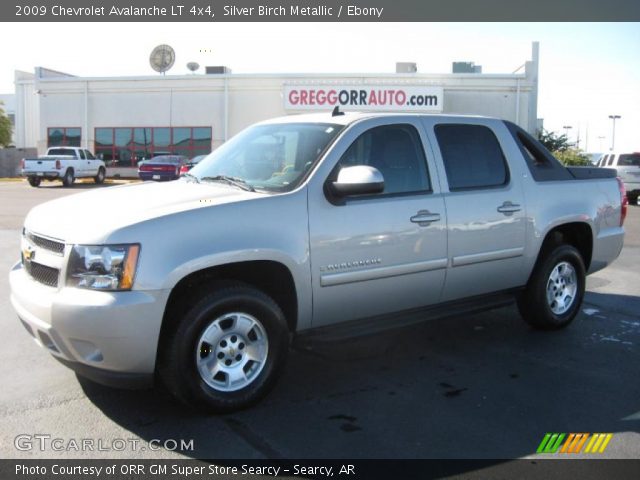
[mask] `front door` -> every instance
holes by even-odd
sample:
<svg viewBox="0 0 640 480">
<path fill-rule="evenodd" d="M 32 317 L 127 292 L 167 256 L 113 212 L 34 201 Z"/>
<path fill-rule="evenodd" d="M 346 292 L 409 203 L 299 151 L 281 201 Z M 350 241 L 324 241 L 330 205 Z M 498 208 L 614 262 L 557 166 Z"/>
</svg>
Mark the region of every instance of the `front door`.
<svg viewBox="0 0 640 480">
<path fill-rule="evenodd" d="M 322 182 L 311 183 L 309 191 L 309 221 L 313 294 L 313 322 L 314 327 L 419 307 L 439 302 L 447 265 L 446 222 L 445 205 L 435 177 L 433 162 L 423 148 L 424 132 L 419 122 L 410 117 L 402 117 L 402 123 L 389 123 L 388 119 L 378 119 L 354 126 L 342 139 L 348 146 L 325 181 L 331 181 L 344 166 L 367 165 L 377 168 L 383 174 L 385 186 L 383 193 L 330 200 L 323 188 Z"/>
</svg>

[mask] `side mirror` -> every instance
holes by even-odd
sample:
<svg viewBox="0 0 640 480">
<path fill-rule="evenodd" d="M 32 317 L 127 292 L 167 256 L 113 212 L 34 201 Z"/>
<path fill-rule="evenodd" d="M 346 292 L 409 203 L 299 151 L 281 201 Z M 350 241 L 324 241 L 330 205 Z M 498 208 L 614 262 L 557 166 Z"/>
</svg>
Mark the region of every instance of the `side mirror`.
<svg viewBox="0 0 640 480">
<path fill-rule="evenodd" d="M 384 188 L 384 180 L 383 176 L 379 170 L 370 166 L 359 165 L 359 166 L 344 167 L 340 171 L 336 180 L 332 184 L 333 193 L 337 196 L 341 197 L 355 195 L 374 194 L 383 192 Z"/>
</svg>

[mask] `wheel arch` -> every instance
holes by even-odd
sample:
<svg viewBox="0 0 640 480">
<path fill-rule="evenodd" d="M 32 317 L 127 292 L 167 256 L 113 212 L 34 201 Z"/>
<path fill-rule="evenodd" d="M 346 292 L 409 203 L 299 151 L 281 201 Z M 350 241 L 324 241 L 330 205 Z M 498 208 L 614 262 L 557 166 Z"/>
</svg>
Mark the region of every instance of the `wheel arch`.
<svg viewBox="0 0 640 480">
<path fill-rule="evenodd" d="M 589 223 L 576 221 L 553 226 L 546 234 L 541 244 L 535 264 L 538 265 L 543 257 L 553 246 L 564 243 L 571 245 L 578 250 L 583 260 L 585 267 L 585 271 L 588 271 L 592 259 L 594 238 L 592 226 Z M 529 278 L 531 278 L 532 272 Z"/>
<path fill-rule="evenodd" d="M 162 352 L 163 343 L 179 322 L 181 317 L 179 313 L 186 305 L 194 301 L 194 292 L 200 292 L 206 285 L 219 281 L 234 281 L 241 282 L 267 293 L 283 310 L 290 333 L 296 331 L 298 319 L 298 294 L 293 275 L 289 268 L 281 262 L 270 260 L 250 260 L 244 261 L 217 265 L 191 272 L 176 283 L 171 290 L 165 308 L 160 333 L 158 356 Z"/>
</svg>

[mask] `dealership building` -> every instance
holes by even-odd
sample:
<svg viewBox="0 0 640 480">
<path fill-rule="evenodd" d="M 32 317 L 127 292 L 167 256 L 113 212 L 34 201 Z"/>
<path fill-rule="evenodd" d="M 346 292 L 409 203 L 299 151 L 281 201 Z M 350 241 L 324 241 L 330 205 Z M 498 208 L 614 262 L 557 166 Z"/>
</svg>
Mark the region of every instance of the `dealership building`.
<svg viewBox="0 0 640 480">
<path fill-rule="evenodd" d="M 538 66 L 538 43 L 532 43 L 532 58 L 513 74 L 482 74 L 481 68 L 468 63 L 454 63 L 452 74 L 417 73 L 414 63 L 397 63 L 396 73 L 322 74 L 233 74 L 226 67 L 208 68 L 206 74 L 137 76 L 133 77 L 79 77 L 37 66 L 34 73 L 17 71 L 15 75 L 15 145 L 19 148 L 35 148 L 42 154 L 48 146 L 73 145 L 85 147 L 102 156 L 109 166 L 127 167 L 135 165 L 137 161 L 157 154 L 170 152 L 191 157 L 211 151 L 227 139 L 254 122 L 278 116 L 332 110 L 336 104 L 345 111 L 419 112 L 486 115 L 511 120 L 533 134 L 537 127 Z"/>
</svg>

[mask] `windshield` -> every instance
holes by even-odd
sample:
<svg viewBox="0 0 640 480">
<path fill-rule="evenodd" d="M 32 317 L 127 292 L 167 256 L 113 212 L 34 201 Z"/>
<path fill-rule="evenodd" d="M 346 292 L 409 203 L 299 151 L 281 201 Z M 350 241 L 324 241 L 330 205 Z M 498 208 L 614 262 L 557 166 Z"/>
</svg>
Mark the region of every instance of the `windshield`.
<svg viewBox="0 0 640 480">
<path fill-rule="evenodd" d="M 189 173 L 201 180 L 207 181 L 222 176 L 235 178 L 256 189 L 279 192 L 289 191 L 297 187 L 311 168 L 343 127 L 335 124 L 321 124 L 292 123 L 282 124 L 256 125 L 243 131 L 217 149 L 196 165 Z"/>
</svg>

